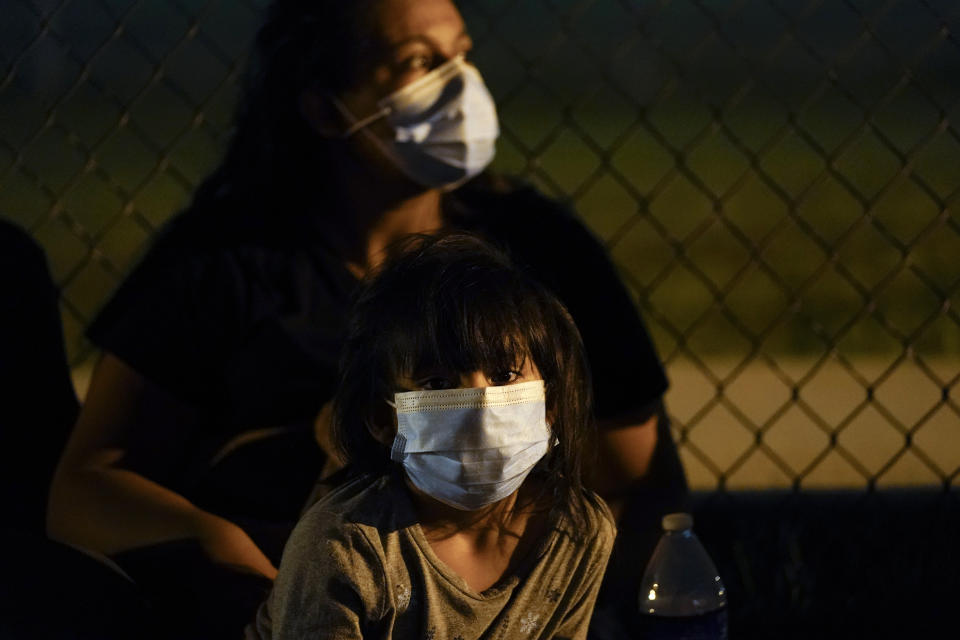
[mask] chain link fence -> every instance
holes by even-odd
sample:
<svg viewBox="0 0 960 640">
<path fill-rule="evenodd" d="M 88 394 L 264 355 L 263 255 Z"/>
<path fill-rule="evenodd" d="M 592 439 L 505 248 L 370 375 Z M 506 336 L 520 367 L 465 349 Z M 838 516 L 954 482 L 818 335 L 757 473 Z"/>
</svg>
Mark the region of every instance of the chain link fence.
<svg viewBox="0 0 960 640">
<path fill-rule="evenodd" d="M 854 487 L 908 485 L 957 486 L 960 473 L 960 217 L 960 6 L 951 0 L 674 0 L 461 0 L 461 7 L 476 44 L 474 57 L 499 103 L 503 130 L 495 168 L 525 177 L 573 207 L 608 246 L 651 329 L 673 382 L 667 398 L 683 460 L 694 487 Z M 135 261 L 159 226 L 181 209 L 224 150 L 246 58 L 266 0 L 0 0 L 0 215 L 26 227 L 45 248 L 61 291 L 65 337 L 80 385 L 93 355 L 82 330 Z"/>
</svg>

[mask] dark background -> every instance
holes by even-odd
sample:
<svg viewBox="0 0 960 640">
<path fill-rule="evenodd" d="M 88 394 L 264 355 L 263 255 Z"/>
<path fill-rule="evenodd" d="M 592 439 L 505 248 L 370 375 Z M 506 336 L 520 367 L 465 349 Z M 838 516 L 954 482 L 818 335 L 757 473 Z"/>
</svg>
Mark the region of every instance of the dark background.
<svg viewBox="0 0 960 640">
<path fill-rule="evenodd" d="M 685 464 L 695 487 L 853 487 L 870 485 L 956 485 L 960 466 L 960 212 L 957 204 L 960 185 L 960 8 L 954 0 L 794 1 L 463 0 L 460 5 L 477 46 L 473 56 L 499 104 L 503 131 L 494 168 L 525 176 L 551 195 L 569 202 L 609 248 L 650 327 L 673 381 L 668 400 Z M 223 151 L 248 50 L 266 0 L 0 0 L 0 215 L 26 227 L 45 249 L 59 286 L 67 346 L 81 391 L 94 355 L 81 336 L 83 328 L 146 246 L 155 230 L 183 205 Z"/>
</svg>

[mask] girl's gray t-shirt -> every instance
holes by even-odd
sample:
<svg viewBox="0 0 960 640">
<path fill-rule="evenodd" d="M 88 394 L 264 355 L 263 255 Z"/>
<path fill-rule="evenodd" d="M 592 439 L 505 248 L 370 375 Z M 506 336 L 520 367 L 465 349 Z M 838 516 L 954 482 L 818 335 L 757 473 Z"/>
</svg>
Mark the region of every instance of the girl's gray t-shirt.
<svg viewBox="0 0 960 640">
<path fill-rule="evenodd" d="M 589 504 L 586 530 L 574 531 L 563 519 L 516 571 L 481 593 L 476 592 L 435 556 L 414 516 L 412 504 L 403 483 L 395 473 L 378 477 L 364 476 L 329 494 L 306 513 L 289 540 L 273 590 L 246 631 L 246 639 L 414 639 L 433 640 L 586 638 L 589 621 L 615 536 L 615 525 L 603 502 Z"/>
</svg>

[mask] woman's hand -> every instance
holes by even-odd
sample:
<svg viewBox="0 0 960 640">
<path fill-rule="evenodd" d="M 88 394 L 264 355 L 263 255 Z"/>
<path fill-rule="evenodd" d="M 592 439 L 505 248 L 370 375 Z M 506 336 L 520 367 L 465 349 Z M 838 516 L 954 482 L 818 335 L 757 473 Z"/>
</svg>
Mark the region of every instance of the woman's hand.
<svg viewBox="0 0 960 640">
<path fill-rule="evenodd" d="M 272 580 L 276 579 L 277 569 L 247 534 L 238 526 L 220 517 L 205 513 L 198 524 L 197 540 L 212 563 L 242 572 L 260 575 Z"/>
<path fill-rule="evenodd" d="M 153 435 L 158 457 L 154 462 L 159 466 L 176 464 L 174 445 L 177 428 L 190 428 L 197 423 L 192 411 L 114 356 L 106 353 L 94 371 L 89 393 L 52 483 L 48 512 L 48 534 L 54 539 L 107 555 L 175 540 L 197 539 L 212 562 L 273 579 L 278 571 L 245 532 L 233 523 L 201 509 L 177 493 L 120 464 L 126 454 L 124 443 L 136 433 L 145 436 Z"/>
</svg>

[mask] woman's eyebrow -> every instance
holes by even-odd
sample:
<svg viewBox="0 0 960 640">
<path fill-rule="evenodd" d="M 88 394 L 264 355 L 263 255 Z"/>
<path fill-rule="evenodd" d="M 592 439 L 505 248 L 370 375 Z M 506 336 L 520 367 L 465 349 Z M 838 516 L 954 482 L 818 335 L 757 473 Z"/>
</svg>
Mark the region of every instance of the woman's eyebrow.
<svg viewBox="0 0 960 640">
<path fill-rule="evenodd" d="M 423 34 L 417 34 L 398 41 L 386 44 L 386 49 L 398 49 L 404 46 L 415 43 L 422 43 L 437 51 L 441 51 L 442 49 L 435 40 Z M 458 42 L 464 40 L 472 40 L 465 28 L 456 38 Z"/>
</svg>

